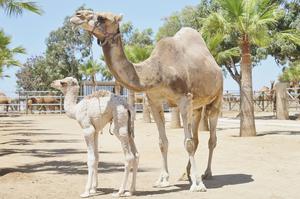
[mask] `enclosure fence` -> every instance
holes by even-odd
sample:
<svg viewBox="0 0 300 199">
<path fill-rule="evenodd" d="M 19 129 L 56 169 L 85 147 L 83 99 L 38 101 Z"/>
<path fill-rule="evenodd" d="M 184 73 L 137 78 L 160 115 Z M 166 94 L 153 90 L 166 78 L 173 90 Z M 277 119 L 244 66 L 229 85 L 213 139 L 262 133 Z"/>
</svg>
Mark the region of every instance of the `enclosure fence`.
<svg viewBox="0 0 300 199">
<path fill-rule="evenodd" d="M 64 97 L 62 93 L 57 91 L 19 91 L 16 97 L 7 101 L 6 103 L 0 103 L 0 114 L 16 113 L 20 114 L 49 113 L 55 113 L 60 114 L 64 113 L 63 105 L 64 101 Z M 253 94 L 254 105 L 255 111 L 261 111 L 276 112 L 276 101 L 275 92 L 263 92 L 255 91 Z M 229 90 L 225 90 L 223 96 L 223 111 L 240 111 L 240 95 L 239 91 Z M 94 89 L 90 82 L 85 82 L 81 85 L 80 94 L 77 101 L 79 101 L 85 96 L 91 94 L 95 90 L 107 90 L 113 92 L 116 90 L 115 82 L 97 82 L 96 86 Z M 288 102 L 289 111 L 299 111 L 300 107 L 300 88 L 287 88 Z M 143 106 L 145 98 L 145 95 L 142 93 L 135 93 L 135 108 L 138 112 L 143 110 Z M 121 87 L 120 91 L 119 91 L 121 95 L 127 98 L 129 91 L 125 88 Z M 167 104 L 164 104 L 164 110 L 169 112 L 169 108 Z M 5 101 L 2 96 L 0 96 L 0 102 Z"/>
</svg>

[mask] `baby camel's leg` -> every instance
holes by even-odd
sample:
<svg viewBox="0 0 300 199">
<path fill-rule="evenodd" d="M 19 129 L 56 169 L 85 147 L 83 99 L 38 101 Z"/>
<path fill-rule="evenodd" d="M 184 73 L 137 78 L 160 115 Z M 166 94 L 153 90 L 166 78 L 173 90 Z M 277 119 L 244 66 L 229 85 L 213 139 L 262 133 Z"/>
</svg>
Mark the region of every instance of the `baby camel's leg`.
<svg viewBox="0 0 300 199">
<path fill-rule="evenodd" d="M 134 155 L 134 159 L 132 161 L 132 181 L 130 189 L 130 193 L 133 194 L 136 190 L 136 177 L 138 169 L 139 158 L 139 154 L 138 154 L 135 144 L 134 139 L 131 135 L 129 138 L 129 142 L 131 151 Z"/>
<path fill-rule="evenodd" d="M 126 186 L 127 183 L 130 170 L 133 166 L 133 172 L 137 172 L 137 157 L 135 156 L 136 150 L 135 145 L 132 145 L 132 144 L 129 137 L 130 136 L 128 130 L 128 114 L 127 110 L 124 109 L 119 107 L 118 109 L 117 107 L 117 112 L 113 117 L 115 128 L 113 133 L 117 136 L 121 143 L 122 149 L 124 153 L 125 159 L 125 163 L 124 174 L 123 178 L 122 183 L 118 192 L 113 194 L 114 197 L 126 196 L 130 196 L 135 189 L 135 183 L 136 174 L 133 175 L 133 182 L 134 184 L 131 185 L 130 192 L 125 192 Z"/>
<path fill-rule="evenodd" d="M 94 148 L 95 164 L 96 166 L 92 169 L 94 169 L 93 174 L 92 188 L 90 192 L 91 193 L 96 193 L 98 185 L 98 165 L 99 161 L 98 144 L 98 132 L 97 130 L 94 134 Z"/>
<path fill-rule="evenodd" d="M 96 164 L 96 160 L 95 151 L 98 149 L 95 149 L 95 138 L 94 136 L 96 132 L 95 133 L 95 129 L 91 124 L 90 126 L 83 129 L 84 133 L 85 140 L 87 145 L 87 151 L 88 159 L 87 157 L 88 173 L 88 177 L 84 193 L 79 196 L 84 197 L 89 197 L 90 195 L 91 194 L 95 192 L 97 190 L 92 190 L 96 188 L 91 186 L 93 185 L 93 180 L 97 166 Z"/>
</svg>

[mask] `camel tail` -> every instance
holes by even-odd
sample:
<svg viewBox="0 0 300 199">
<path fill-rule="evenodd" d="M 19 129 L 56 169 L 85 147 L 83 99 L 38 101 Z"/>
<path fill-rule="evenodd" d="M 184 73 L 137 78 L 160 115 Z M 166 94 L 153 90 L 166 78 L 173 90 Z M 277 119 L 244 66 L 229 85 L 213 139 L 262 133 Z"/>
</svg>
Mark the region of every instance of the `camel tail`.
<svg viewBox="0 0 300 199">
<path fill-rule="evenodd" d="M 128 124 L 127 122 L 128 126 L 127 124 L 128 132 L 130 137 L 134 138 L 134 117 L 133 119 L 134 115 L 130 112 L 132 111 L 128 109 L 127 111 L 128 113 Z"/>
</svg>

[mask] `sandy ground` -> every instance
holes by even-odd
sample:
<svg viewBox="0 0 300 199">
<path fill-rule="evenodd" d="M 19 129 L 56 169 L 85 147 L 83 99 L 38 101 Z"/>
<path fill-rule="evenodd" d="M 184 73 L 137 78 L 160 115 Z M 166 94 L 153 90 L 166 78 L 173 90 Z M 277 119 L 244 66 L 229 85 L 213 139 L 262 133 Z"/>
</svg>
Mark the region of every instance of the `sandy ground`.
<svg viewBox="0 0 300 199">
<path fill-rule="evenodd" d="M 167 122 L 167 132 L 169 140 L 169 165 L 171 186 L 167 188 L 153 188 L 152 186 L 159 174 L 161 161 L 158 143 L 158 134 L 154 123 L 146 124 L 141 119 L 139 114 L 136 121 L 136 142 L 141 155 L 137 183 L 137 195 L 132 198 L 183 198 L 222 199 L 226 198 L 235 199 L 296 199 L 300 197 L 300 121 L 281 121 L 269 119 L 258 119 L 256 123 L 259 136 L 250 138 L 238 138 L 239 126 L 239 121 L 231 118 L 220 118 L 218 128 L 218 143 L 213 160 L 213 179 L 204 181 L 208 189 L 207 192 L 192 193 L 188 191 L 189 187 L 189 182 L 179 182 L 178 179 L 184 170 L 187 160 L 187 156 L 183 146 L 183 134 L 182 129 L 170 129 Z M 7 199 L 54 199 L 68 199 L 79 198 L 79 194 L 83 191 L 87 175 L 86 158 L 86 148 L 80 128 L 76 121 L 69 119 L 64 115 L 34 115 L 32 116 L 8 117 L 0 117 L 0 199 Z M 100 137 L 99 194 L 91 198 L 111 198 L 111 193 L 119 187 L 123 172 L 123 158 L 119 141 L 105 129 Z M 206 168 L 208 151 L 207 146 L 209 132 L 200 132 L 200 146 L 196 155 L 199 171 L 203 172 Z"/>
</svg>

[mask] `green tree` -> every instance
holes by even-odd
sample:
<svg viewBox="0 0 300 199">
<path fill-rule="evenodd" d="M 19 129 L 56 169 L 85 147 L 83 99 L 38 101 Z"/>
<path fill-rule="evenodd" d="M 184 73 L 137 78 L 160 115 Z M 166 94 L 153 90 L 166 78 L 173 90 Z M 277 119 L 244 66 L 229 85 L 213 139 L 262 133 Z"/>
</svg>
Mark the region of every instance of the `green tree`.
<svg viewBox="0 0 300 199">
<path fill-rule="evenodd" d="M 22 68 L 18 71 L 16 75 L 17 79 L 17 83 L 18 87 L 23 89 L 24 90 L 46 90 L 49 88 L 49 84 L 56 78 L 58 79 L 64 77 L 59 74 L 54 74 L 51 72 L 46 59 L 44 56 L 34 56 L 36 57 L 31 57 L 27 59 Z"/>
<path fill-rule="evenodd" d="M 18 88 L 39 90 L 44 89 L 51 89 L 50 84 L 53 80 L 61 78 L 68 76 L 72 76 L 78 79 L 81 79 L 81 74 L 79 73 L 79 69 L 82 64 L 87 62 L 91 57 L 92 41 L 92 36 L 86 32 L 81 30 L 78 28 L 74 28 L 69 21 L 69 17 L 66 17 L 62 27 L 60 27 L 54 31 L 51 32 L 49 36 L 46 40 L 46 51 L 43 56 L 39 56 L 38 59 L 34 58 L 29 58 L 26 63 L 23 69 L 18 72 Z M 23 85 L 24 81 L 23 82 L 22 78 L 27 79 L 30 70 L 32 73 L 31 78 L 38 80 L 39 81 L 34 82 L 34 85 Z"/>
<path fill-rule="evenodd" d="M 283 65 L 289 62 L 289 61 L 293 62 L 299 60 L 300 60 L 300 46 L 299 37 L 294 35 L 300 35 L 300 0 L 294 0 L 292 1 L 288 0 L 280 1 L 283 11 L 283 17 L 279 19 L 274 30 L 280 34 L 273 38 L 271 44 L 268 48 L 268 53 L 273 56 L 278 64 Z"/>
<path fill-rule="evenodd" d="M 93 89 L 95 92 L 96 86 L 96 74 L 100 72 L 101 70 L 101 66 L 96 60 L 90 59 L 89 59 L 86 64 L 83 64 L 80 66 L 79 73 L 85 76 L 87 80 L 91 80 L 93 85 Z"/>
<path fill-rule="evenodd" d="M 0 6 L 8 16 L 17 16 L 22 15 L 24 10 L 25 10 L 41 15 L 43 12 L 40 7 L 35 3 L 37 2 L 26 1 L 28 2 L 23 1 L 9 0 L 0 0 Z"/>
<path fill-rule="evenodd" d="M 20 46 L 19 47 L 11 48 L 9 47 L 11 43 L 11 37 L 5 35 L 5 34 L 3 30 L 0 30 L 0 77 L 3 77 L 3 69 L 4 67 L 17 66 L 21 66 L 21 63 L 17 60 L 15 58 L 16 55 L 21 54 L 25 54 L 25 49 Z"/>
<path fill-rule="evenodd" d="M 164 24 L 160 27 L 158 32 L 156 35 L 156 39 L 157 41 L 165 37 L 172 36 L 177 32 L 183 27 L 191 27 L 199 31 L 200 31 L 203 23 L 202 22 L 203 18 L 206 18 L 211 13 L 217 10 L 218 6 L 217 2 L 212 0 L 202 0 L 198 5 L 194 6 L 188 6 L 184 8 L 179 12 L 175 12 L 168 17 L 163 18 Z"/>
<path fill-rule="evenodd" d="M 285 68 L 283 72 L 279 77 L 279 80 L 284 82 L 288 82 L 294 86 L 299 86 L 300 78 L 300 61 L 296 61 L 291 63 L 290 63 L 289 67 Z"/>
</svg>

